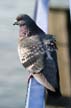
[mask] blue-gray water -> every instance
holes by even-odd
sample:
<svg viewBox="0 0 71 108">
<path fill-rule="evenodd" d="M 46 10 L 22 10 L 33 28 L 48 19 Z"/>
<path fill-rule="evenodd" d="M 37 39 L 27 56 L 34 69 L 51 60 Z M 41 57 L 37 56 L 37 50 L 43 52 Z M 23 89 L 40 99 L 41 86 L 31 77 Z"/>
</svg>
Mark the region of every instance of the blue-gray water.
<svg viewBox="0 0 71 108">
<path fill-rule="evenodd" d="M 27 78 L 28 74 L 20 63 L 17 51 L 18 32 L 18 27 L 15 27 L 12 25 L 14 21 L 16 16 L 21 13 L 26 13 L 32 16 L 33 14 L 34 4 L 33 0 L 0 0 L 0 108 L 24 108 L 26 92 L 27 84 Z"/>
</svg>

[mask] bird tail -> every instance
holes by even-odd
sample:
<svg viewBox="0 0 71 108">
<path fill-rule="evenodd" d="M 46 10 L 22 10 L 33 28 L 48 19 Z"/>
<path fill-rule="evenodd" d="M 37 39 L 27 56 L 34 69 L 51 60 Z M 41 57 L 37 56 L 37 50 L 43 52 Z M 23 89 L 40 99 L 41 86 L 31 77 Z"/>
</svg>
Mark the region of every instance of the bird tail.
<svg viewBox="0 0 71 108">
<path fill-rule="evenodd" d="M 46 88 L 54 92 L 55 92 L 55 88 L 46 80 L 45 76 L 41 73 L 36 73 L 38 74 L 33 74 L 33 77 L 42 85 Z"/>
</svg>

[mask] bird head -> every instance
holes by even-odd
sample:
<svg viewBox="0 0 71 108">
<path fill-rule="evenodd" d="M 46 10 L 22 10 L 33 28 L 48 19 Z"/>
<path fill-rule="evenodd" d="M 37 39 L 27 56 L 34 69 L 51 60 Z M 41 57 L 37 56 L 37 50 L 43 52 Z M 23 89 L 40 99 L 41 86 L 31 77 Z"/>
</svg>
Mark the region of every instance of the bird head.
<svg viewBox="0 0 71 108">
<path fill-rule="evenodd" d="M 21 14 L 17 16 L 16 19 L 16 23 L 15 21 L 13 25 L 19 25 L 20 27 L 25 26 L 29 29 L 30 33 L 33 34 L 37 32 L 39 30 L 37 29 L 38 27 L 31 17 L 25 14 Z"/>
<path fill-rule="evenodd" d="M 15 21 L 13 25 L 17 25 L 22 26 L 26 25 L 28 28 L 33 28 L 33 25 L 35 28 L 36 25 L 34 21 L 33 21 L 31 17 L 25 14 L 21 14 L 17 16 L 16 19 L 16 23 Z"/>
<path fill-rule="evenodd" d="M 16 23 L 15 21 L 13 25 L 20 25 L 18 26 L 25 25 L 26 23 L 26 26 L 28 22 L 27 21 L 31 18 L 29 16 L 24 14 L 21 14 L 17 16 L 16 19 Z"/>
</svg>

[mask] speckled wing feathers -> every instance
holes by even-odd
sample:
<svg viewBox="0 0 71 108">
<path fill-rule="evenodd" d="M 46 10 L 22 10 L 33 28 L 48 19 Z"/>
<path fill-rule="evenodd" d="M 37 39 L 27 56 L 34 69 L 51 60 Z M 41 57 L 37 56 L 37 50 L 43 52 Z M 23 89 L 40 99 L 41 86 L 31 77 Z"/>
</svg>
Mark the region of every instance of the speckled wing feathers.
<svg viewBox="0 0 71 108">
<path fill-rule="evenodd" d="M 43 68 L 43 57 L 45 56 L 43 56 L 45 52 L 42 45 L 40 40 L 39 39 L 37 34 L 36 36 L 32 36 L 21 40 L 19 42 L 18 50 L 20 58 L 21 63 L 31 72 L 34 72 L 32 71 L 36 72 L 40 72 Z"/>
</svg>

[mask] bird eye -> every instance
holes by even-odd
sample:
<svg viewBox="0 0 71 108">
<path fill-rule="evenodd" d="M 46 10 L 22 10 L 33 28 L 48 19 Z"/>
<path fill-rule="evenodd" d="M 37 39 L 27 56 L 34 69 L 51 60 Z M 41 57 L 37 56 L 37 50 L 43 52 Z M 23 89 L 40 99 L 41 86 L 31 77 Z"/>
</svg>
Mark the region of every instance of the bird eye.
<svg viewBox="0 0 71 108">
<path fill-rule="evenodd" d="M 22 26 L 26 25 L 26 23 L 22 23 L 22 24 L 19 25 Z"/>
</svg>

